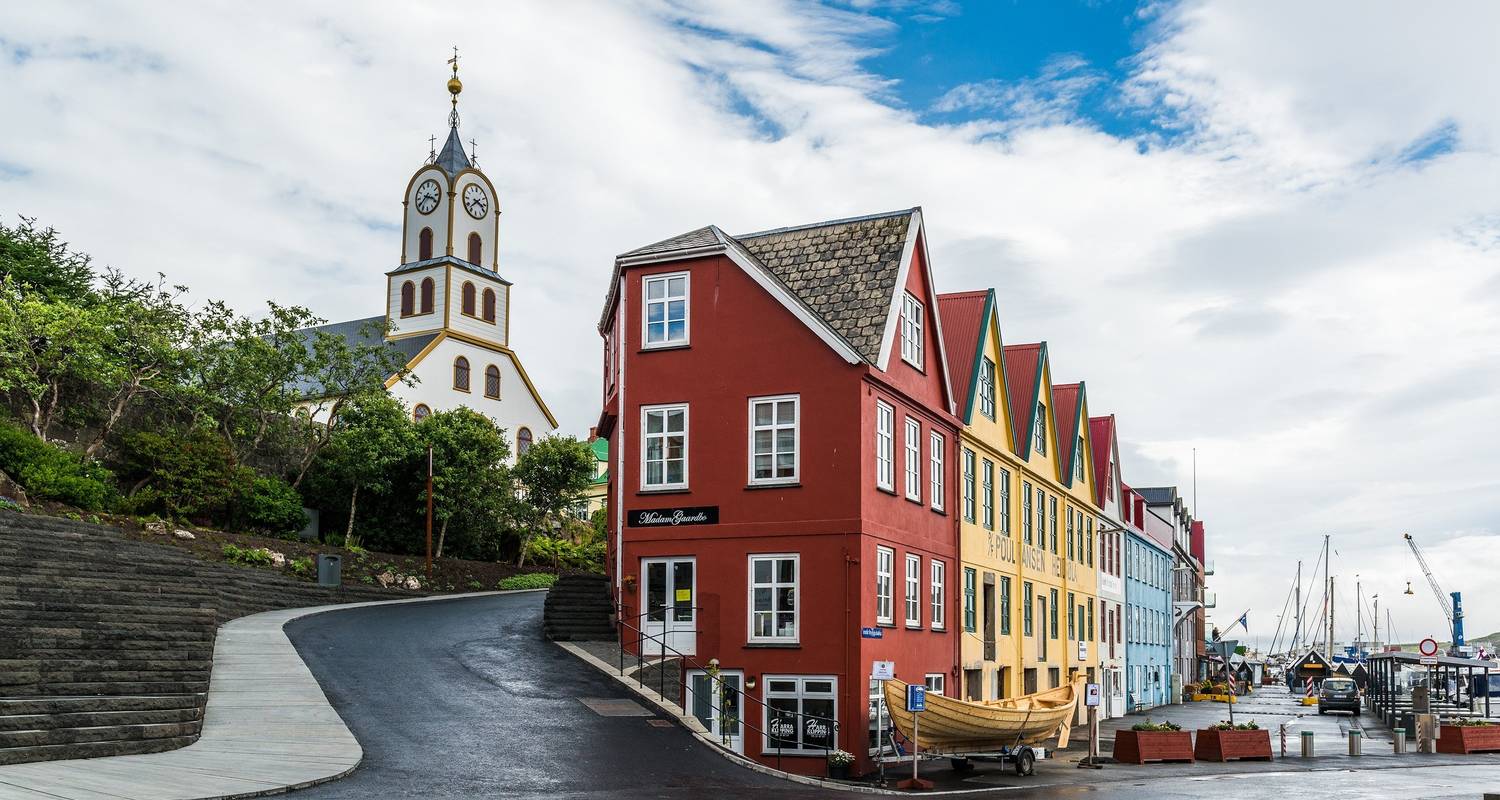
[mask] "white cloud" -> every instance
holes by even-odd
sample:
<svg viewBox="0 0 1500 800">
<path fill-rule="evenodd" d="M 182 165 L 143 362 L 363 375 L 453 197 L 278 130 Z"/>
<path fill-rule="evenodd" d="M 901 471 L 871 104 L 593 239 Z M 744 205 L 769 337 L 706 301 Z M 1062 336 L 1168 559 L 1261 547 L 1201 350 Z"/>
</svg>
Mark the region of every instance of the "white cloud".
<svg viewBox="0 0 1500 800">
<path fill-rule="evenodd" d="M 1118 413 L 1132 484 L 1190 483 L 1190 448 L 1198 447 L 1199 492 L 1224 622 L 1249 605 L 1256 631 L 1268 635 L 1299 556 L 1311 563 L 1324 532 L 1335 534 L 1335 570 L 1362 578 L 1390 604 L 1402 634 L 1437 629 L 1431 598 L 1396 599 L 1406 580 L 1421 581 L 1399 533 L 1417 533 L 1449 588 L 1468 590 L 1471 628 L 1500 628 L 1500 603 L 1486 556 L 1495 546 L 1496 457 L 1481 435 L 1500 414 L 1491 373 L 1500 357 L 1500 194 L 1500 111 L 1488 86 L 1500 56 L 1485 37 L 1497 28 L 1493 3 L 1451 4 L 1418 12 L 1403 4 L 1201 3 L 1151 9 L 1154 32 L 1135 64 L 1129 99 L 1182 126 L 1178 135 L 1140 142 L 1112 136 L 1071 115 L 1071 89 L 978 84 L 968 104 L 1036 112 L 947 126 L 927 125 L 893 100 L 891 79 L 859 67 L 890 25 L 862 13 L 864 1 L 829 10 L 800 3 L 640 2 L 632 5 L 534 2 L 468 8 L 199 4 L 166 10 L 137 4 L 10 4 L 0 15 L 0 107 L 8 111 L 0 145 L 0 213 L 37 215 L 103 261 L 142 276 L 157 272 L 250 311 L 269 299 L 299 302 L 334 320 L 376 313 L 399 252 L 400 193 L 445 121 L 448 47 L 463 49 L 463 131 L 501 191 L 501 271 L 516 283 L 515 346 L 567 430 L 582 433 L 597 415 L 597 315 L 614 254 L 710 222 L 741 231 L 923 204 L 941 290 L 996 286 L 1008 342 L 1049 339 L 1058 382 L 1087 378 L 1093 413 Z M 1436 141 L 1454 151 L 1426 161 L 1410 157 Z"/>
</svg>

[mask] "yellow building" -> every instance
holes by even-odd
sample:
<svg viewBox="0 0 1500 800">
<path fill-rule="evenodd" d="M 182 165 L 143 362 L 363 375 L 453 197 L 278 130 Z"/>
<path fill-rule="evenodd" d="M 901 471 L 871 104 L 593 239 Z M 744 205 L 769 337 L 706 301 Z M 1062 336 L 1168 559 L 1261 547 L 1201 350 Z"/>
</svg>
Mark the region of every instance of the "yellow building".
<svg viewBox="0 0 1500 800">
<path fill-rule="evenodd" d="M 1045 690 L 1065 683 L 1076 670 L 1095 680 L 1100 656 L 1097 645 L 1096 508 L 1094 503 L 1092 451 L 1084 385 L 1052 386 L 1046 343 L 1004 346 L 993 290 L 941 295 L 944 332 L 964 427 L 960 440 L 960 579 L 962 695 L 967 699 L 988 700 Z"/>
</svg>

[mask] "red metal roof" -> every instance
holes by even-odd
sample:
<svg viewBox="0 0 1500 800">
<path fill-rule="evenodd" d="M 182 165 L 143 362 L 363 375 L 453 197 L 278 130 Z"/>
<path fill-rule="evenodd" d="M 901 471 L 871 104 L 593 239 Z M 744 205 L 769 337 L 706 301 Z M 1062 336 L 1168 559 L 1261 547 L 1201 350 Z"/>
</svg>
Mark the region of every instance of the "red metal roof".
<svg viewBox="0 0 1500 800">
<path fill-rule="evenodd" d="M 1014 429 L 1017 453 L 1025 457 L 1030 455 L 1031 428 L 1039 385 L 1038 377 L 1043 351 L 1043 343 L 1020 344 L 1003 347 L 1003 357 L 1006 376 L 1007 400 Z"/>
<path fill-rule="evenodd" d="M 965 422 L 969 421 L 969 405 L 973 400 L 970 390 L 977 350 L 983 337 L 985 323 L 984 314 L 988 290 L 978 290 L 938 295 L 938 304 L 942 321 L 944 346 L 948 355 L 953 388 L 959 415 Z"/>
<path fill-rule="evenodd" d="M 1053 385 L 1051 391 L 1054 408 L 1053 414 L 1057 431 L 1060 456 L 1058 460 L 1060 472 L 1064 478 L 1063 484 L 1072 486 L 1073 466 L 1076 455 L 1080 398 L 1082 393 L 1082 382 L 1073 384 Z"/>
<path fill-rule="evenodd" d="M 1104 504 L 1108 469 L 1114 450 L 1115 419 L 1112 415 L 1089 418 L 1090 439 L 1092 444 L 1095 479 L 1095 503 L 1102 508 Z"/>
</svg>

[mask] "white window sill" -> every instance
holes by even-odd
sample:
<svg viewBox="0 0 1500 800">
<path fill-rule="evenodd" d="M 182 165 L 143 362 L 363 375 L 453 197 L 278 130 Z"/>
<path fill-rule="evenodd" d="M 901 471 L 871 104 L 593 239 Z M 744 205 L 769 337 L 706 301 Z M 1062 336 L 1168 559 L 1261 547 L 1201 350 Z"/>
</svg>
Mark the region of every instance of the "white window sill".
<svg viewBox="0 0 1500 800">
<path fill-rule="evenodd" d="M 663 493 L 682 492 L 689 491 L 689 484 L 673 484 L 671 485 L 662 485 L 642 486 L 639 490 L 640 493 Z"/>
<path fill-rule="evenodd" d="M 690 341 L 683 341 L 679 342 L 646 343 L 641 345 L 640 351 L 668 350 L 686 348 L 690 346 Z"/>
<path fill-rule="evenodd" d="M 800 485 L 799 477 L 795 477 L 787 478 L 751 480 L 747 483 L 747 487 L 752 488 L 787 486 L 796 486 Z"/>
</svg>

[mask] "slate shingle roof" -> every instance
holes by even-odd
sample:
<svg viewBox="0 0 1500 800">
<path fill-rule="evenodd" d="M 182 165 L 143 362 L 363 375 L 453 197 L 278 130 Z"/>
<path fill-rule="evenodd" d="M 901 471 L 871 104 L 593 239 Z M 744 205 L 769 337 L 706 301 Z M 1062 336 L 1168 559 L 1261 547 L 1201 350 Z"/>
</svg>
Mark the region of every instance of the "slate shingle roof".
<svg viewBox="0 0 1500 800">
<path fill-rule="evenodd" d="M 762 232 L 735 237 L 743 247 L 872 364 L 877 362 L 914 208 L 900 212 Z"/>
<path fill-rule="evenodd" d="M 436 158 L 433 163 L 444 171 L 450 176 L 455 176 L 461 171 L 470 167 L 471 163 L 464 149 L 456 125 L 450 127 L 450 133 L 443 148 Z"/>
<path fill-rule="evenodd" d="M 640 256 L 651 255 L 679 250 L 688 250 L 721 244 L 719 237 L 714 226 L 707 226 L 641 247 L 620 255 L 621 260 Z"/>
<path fill-rule="evenodd" d="M 379 344 L 383 339 L 382 323 L 386 318 L 382 315 L 302 329 L 296 332 L 303 340 L 306 346 L 310 349 L 318 331 L 343 337 L 350 346 Z M 386 346 L 401 354 L 403 364 L 408 363 L 437 336 L 437 331 L 433 333 L 407 337 L 385 342 Z M 324 395 L 323 387 L 315 381 L 304 380 L 293 384 L 293 388 L 306 397 L 319 397 Z"/>
<path fill-rule="evenodd" d="M 1143 497 L 1148 505 L 1166 505 L 1173 504 L 1177 498 L 1176 487 L 1139 487 L 1134 490 Z"/>
</svg>

